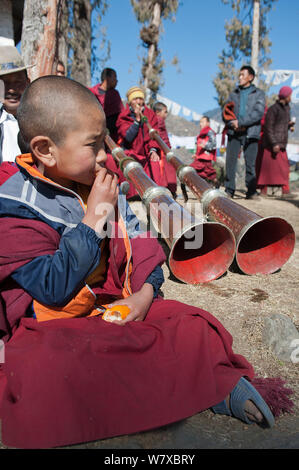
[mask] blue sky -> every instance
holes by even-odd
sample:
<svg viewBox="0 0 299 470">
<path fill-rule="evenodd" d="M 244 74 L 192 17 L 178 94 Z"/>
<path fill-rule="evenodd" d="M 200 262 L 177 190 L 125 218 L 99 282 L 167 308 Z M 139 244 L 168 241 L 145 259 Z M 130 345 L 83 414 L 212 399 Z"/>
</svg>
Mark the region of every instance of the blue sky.
<svg viewBox="0 0 299 470">
<path fill-rule="evenodd" d="M 175 24 L 169 20 L 164 21 L 164 31 L 162 35 L 160 44 L 166 64 L 164 70 L 163 76 L 165 84 L 159 93 L 166 97 L 201 114 L 206 111 L 217 107 L 216 94 L 212 81 L 218 70 L 218 56 L 226 45 L 224 23 L 232 17 L 232 9 L 224 4 L 219 0 L 182 0 L 182 4 L 178 10 Z M 130 0 L 109 0 L 110 5 L 101 24 L 107 28 L 107 36 L 111 43 L 111 59 L 104 65 L 117 70 L 119 82 L 118 89 L 123 98 L 129 86 L 137 85 L 140 79 L 141 59 L 145 51 L 139 38 L 140 25 L 136 19 L 131 6 Z M 272 42 L 271 55 L 273 62 L 269 69 L 278 69 L 299 70 L 299 36 L 298 32 L 299 0 L 278 0 L 274 8 L 268 16 L 267 24 L 270 29 L 270 38 Z M 179 57 L 181 73 L 170 63 L 175 54 Z M 93 85 L 97 82 L 93 76 Z"/>
</svg>

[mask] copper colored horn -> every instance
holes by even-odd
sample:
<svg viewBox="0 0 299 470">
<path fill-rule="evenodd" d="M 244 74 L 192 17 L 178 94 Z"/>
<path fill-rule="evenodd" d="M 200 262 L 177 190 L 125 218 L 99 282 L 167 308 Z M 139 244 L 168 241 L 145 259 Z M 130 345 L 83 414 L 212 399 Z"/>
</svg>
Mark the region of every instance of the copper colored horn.
<svg viewBox="0 0 299 470">
<path fill-rule="evenodd" d="M 155 139 L 166 155 L 167 159 L 174 167 L 181 182 L 187 185 L 193 193 L 201 202 L 203 206 L 203 212 L 208 218 L 223 224 L 231 230 L 236 240 L 236 261 L 241 271 L 248 275 L 259 274 L 270 274 L 281 268 L 288 260 L 293 252 L 295 244 L 295 233 L 292 227 L 284 218 L 275 216 L 264 218 L 228 198 L 224 192 L 213 188 L 190 166 L 184 164 L 163 141 L 156 130 L 147 123 L 151 137 Z"/>
<path fill-rule="evenodd" d="M 192 284 L 202 283 L 211 281 L 219 277 L 226 272 L 233 259 L 235 250 L 235 241 L 232 233 L 223 223 L 213 222 L 207 222 L 204 217 L 195 217 L 175 201 L 169 191 L 153 182 L 144 171 L 141 165 L 132 158 L 127 156 L 122 148 L 118 147 L 110 137 L 106 136 L 105 141 L 113 156 L 118 163 L 126 179 L 133 184 L 146 207 L 156 230 L 161 234 L 170 249 L 169 262 L 169 267 L 174 276 L 181 281 Z"/>
</svg>

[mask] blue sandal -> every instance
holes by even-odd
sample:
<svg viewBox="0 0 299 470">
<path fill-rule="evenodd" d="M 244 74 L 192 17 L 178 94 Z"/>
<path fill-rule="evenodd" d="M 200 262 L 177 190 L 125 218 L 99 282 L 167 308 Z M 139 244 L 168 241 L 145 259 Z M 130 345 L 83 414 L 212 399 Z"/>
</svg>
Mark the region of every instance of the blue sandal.
<svg viewBox="0 0 299 470">
<path fill-rule="evenodd" d="M 273 427 L 275 422 L 274 417 L 268 406 L 259 393 L 244 377 L 242 377 L 230 394 L 229 402 L 230 408 L 228 408 L 225 400 L 217 405 L 212 407 L 212 410 L 217 414 L 223 414 L 235 417 L 241 420 L 247 424 L 251 424 L 253 423 L 258 424 L 264 427 Z M 247 400 L 251 400 L 259 410 L 265 419 L 260 423 L 250 420 L 247 415 L 244 408 L 245 403 Z"/>
</svg>

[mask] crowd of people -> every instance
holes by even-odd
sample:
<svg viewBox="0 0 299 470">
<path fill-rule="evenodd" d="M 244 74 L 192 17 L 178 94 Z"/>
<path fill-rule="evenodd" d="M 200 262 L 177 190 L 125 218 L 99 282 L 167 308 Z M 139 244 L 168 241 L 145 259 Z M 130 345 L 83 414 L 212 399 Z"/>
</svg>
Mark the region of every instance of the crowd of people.
<svg viewBox="0 0 299 470">
<path fill-rule="evenodd" d="M 2 439 L 5 445 L 31 448 L 60 446 L 148 430 L 174 422 L 210 408 L 213 412 L 235 417 L 246 423 L 270 427 L 274 426 L 274 416 L 254 384 L 254 368 L 243 356 L 233 353 L 231 335 L 213 315 L 201 309 L 173 300 L 164 300 L 159 291 L 164 281 L 162 266 L 166 258 L 159 243 L 154 237 L 144 237 L 136 217 L 119 188 L 120 175 L 106 170 L 113 161 L 106 153 L 104 140 L 107 127 L 117 143 L 140 162 L 147 174 L 176 194 L 176 178 L 157 143 L 151 139 L 143 117 L 167 139 L 165 120 L 167 109 L 160 102 L 152 109 L 145 105 L 144 91 L 138 86 L 129 88 L 125 107 L 116 89 L 117 77 L 113 69 L 104 69 L 101 83 L 90 89 L 75 81 L 65 77 L 65 69 L 61 61 L 52 75 L 41 77 L 29 83 L 27 68 L 14 48 L 3 46 L 0 50 L 0 76 L 5 86 L 1 120 L 0 215 L 0 281 L 1 285 L 0 322 L 1 340 L 5 342 L 5 363 L 0 365 L 0 388 Z M 235 161 L 240 145 L 246 145 L 248 197 L 255 195 L 253 168 L 264 96 L 249 80 L 246 94 L 240 91 L 233 96 L 236 119 L 227 122 L 230 134 L 229 160 Z M 193 167 L 211 182 L 216 182 L 212 163 L 215 158 L 215 140 L 207 116 L 202 120 Z M 129 316 L 107 323 L 101 316 L 108 307 L 116 310 L 124 305 L 129 308 Z M 232 196 L 234 190 L 232 162 L 226 185 Z M 123 235 L 107 237 L 107 225 L 115 226 L 113 233 Z M 284 141 L 270 143 L 280 148 Z M 105 203 L 105 213 L 97 208 Z M 251 120 L 246 115 L 249 103 Z"/>
<path fill-rule="evenodd" d="M 245 181 L 247 189 L 246 199 L 258 199 L 262 196 L 267 196 L 267 187 L 281 187 L 284 196 L 291 197 L 289 186 L 289 165 L 286 150 L 288 139 L 288 131 L 294 128 L 295 122 L 290 119 L 290 105 L 292 88 L 285 86 L 280 89 L 276 103 L 267 109 L 265 93 L 254 85 L 255 73 L 254 69 L 250 66 L 245 65 L 240 69 L 238 86 L 230 95 L 228 100 L 223 109 L 223 119 L 225 123 L 225 129 L 228 139 L 226 159 L 225 191 L 230 198 L 234 198 L 237 161 L 242 148 L 244 156 L 246 172 Z M 260 194 L 256 188 L 262 189 Z"/>
<path fill-rule="evenodd" d="M 282 87 L 275 104 L 267 108 L 265 93 L 254 85 L 255 71 L 251 66 L 244 65 L 240 70 L 238 86 L 230 95 L 222 114 L 225 125 L 223 134 L 227 136 L 227 144 L 225 164 L 225 194 L 233 199 L 235 191 L 237 162 L 243 149 L 246 170 L 245 183 L 247 188 L 246 199 L 258 199 L 269 194 L 268 188 L 272 188 L 272 195 L 277 188 L 282 188 L 282 196 L 292 197 L 289 186 L 289 164 L 286 149 L 288 141 L 288 131 L 293 130 L 295 124 L 290 117 L 290 105 L 292 90 L 289 86 Z M 101 73 L 101 81 L 90 89 L 99 101 L 105 113 L 107 126 L 112 139 L 120 145 L 143 166 L 144 170 L 158 185 L 167 187 L 175 199 L 177 195 L 177 178 L 174 168 L 170 165 L 156 142 L 150 138 L 147 126 L 142 118 L 143 114 L 147 118 L 151 126 L 158 130 L 165 143 L 171 148 L 165 121 L 168 113 L 167 107 L 164 103 L 156 102 L 151 109 L 145 103 L 144 90 L 136 85 L 127 92 L 127 101 L 125 107 L 116 86 L 118 82 L 116 70 L 106 67 Z M 0 123 L 1 129 L 0 161 L 13 161 L 21 151 L 22 136 L 20 136 L 16 116 L 17 107 L 22 94 L 29 82 L 27 71 L 23 69 L 9 74 L 4 71 L 1 76 L 8 92 L 1 109 Z M 215 187 L 221 186 L 215 170 L 216 154 L 216 136 L 210 125 L 209 116 L 203 116 L 200 120 L 195 152 L 191 165 L 199 175 Z M 2 47 L 1 54 L 3 60 L 21 61 L 18 51 L 12 46 Z M 62 61 L 56 60 L 52 72 L 58 76 L 65 76 L 65 67 Z M 110 157 L 107 166 L 118 172 L 119 180 L 124 178 Z M 131 184 L 126 198 L 131 199 L 138 194 Z M 185 184 L 180 184 L 184 201 L 189 201 Z"/>
</svg>

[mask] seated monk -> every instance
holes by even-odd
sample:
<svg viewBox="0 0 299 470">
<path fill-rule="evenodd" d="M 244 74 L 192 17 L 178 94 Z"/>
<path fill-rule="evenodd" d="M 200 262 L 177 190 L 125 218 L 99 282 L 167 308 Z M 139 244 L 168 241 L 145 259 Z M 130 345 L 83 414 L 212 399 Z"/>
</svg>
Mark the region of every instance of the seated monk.
<svg viewBox="0 0 299 470">
<path fill-rule="evenodd" d="M 211 129 L 210 124 L 210 120 L 208 116 L 203 116 L 200 121 L 200 132 L 197 138 L 197 146 L 196 153 L 193 157 L 194 161 L 191 166 L 196 169 L 197 173 L 203 178 L 209 182 L 216 184 L 217 182 L 217 175 L 215 170 L 212 164 L 213 161 L 216 161 L 216 139 L 215 132 Z"/>
<path fill-rule="evenodd" d="M 148 128 L 142 117 L 143 114 L 146 117 L 153 128 L 158 129 L 158 120 L 153 110 L 145 105 L 145 96 L 142 89 L 136 86 L 129 89 L 127 93 L 127 105 L 120 114 L 116 122 L 119 138 L 119 142 L 122 147 L 142 165 L 149 177 L 155 181 L 158 185 L 163 186 L 165 182 L 161 178 L 161 151 L 155 140 L 151 139 Z M 136 191 L 130 184 L 130 190 L 127 196 L 129 198 L 137 195 Z"/>
<path fill-rule="evenodd" d="M 203 116 L 200 121 L 200 132 L 197 138 L 197 144 L 196 153 L 192 156 L 194 160 L 191 165 L 197 172 L 199 176 L 211 183 L 217 186 L 217 175 L 215 170 L 212 164 L 212 161 L 216 161 L 216 139 L 214 131 L 210 128 L 210 120 L 208 116 Z M 185 186 L 182 182 L 181 187 L 185 202 L 189 201 Z"/>
</svg>

